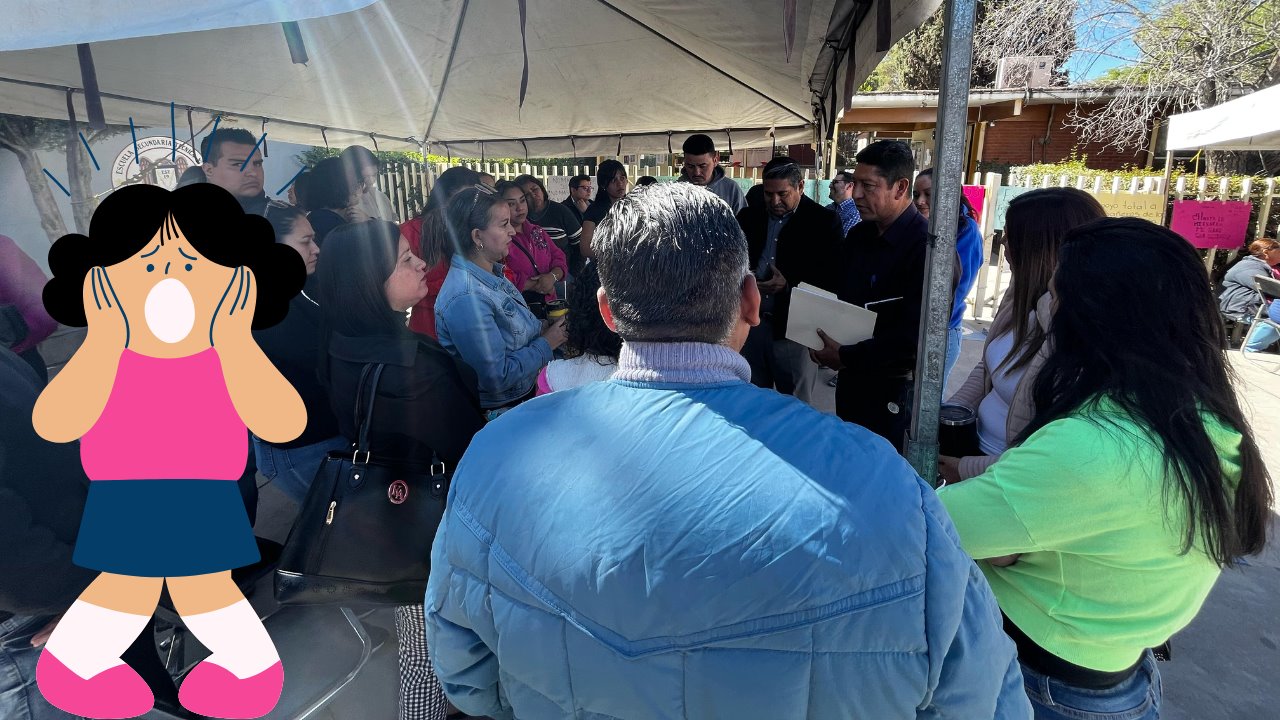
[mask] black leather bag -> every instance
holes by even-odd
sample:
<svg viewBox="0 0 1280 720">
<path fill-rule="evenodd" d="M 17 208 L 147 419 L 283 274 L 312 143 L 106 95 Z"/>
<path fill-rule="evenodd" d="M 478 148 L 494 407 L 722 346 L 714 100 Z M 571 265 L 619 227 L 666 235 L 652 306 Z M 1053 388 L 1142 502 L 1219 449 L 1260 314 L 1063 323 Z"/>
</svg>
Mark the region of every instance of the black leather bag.
<svg viewBox="0 0 1280 720">
<path fill-rule="evenodd" d="M 369 437 L 377 388 L 384 364 L 365 366 L 357 393 L 356 416 L 358 439 L 354 450 L 329 453 L 319 469 L 282 552 L 274 583 L 276 601 L 286 605 L 410 605 L 422 603 L 430 567 L 430 550 L 444 510 L 450 475 L 436 455 L 429 467 L 420 467 L 371 455 Z"/>
</svg>

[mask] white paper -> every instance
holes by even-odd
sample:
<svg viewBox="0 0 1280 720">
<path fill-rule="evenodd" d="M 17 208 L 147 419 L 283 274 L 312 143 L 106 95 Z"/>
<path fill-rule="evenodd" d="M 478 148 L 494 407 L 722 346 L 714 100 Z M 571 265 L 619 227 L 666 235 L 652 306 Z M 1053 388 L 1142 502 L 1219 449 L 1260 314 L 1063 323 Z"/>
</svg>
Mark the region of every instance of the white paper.
<svg viewBox="0 0 1280 720">
<path fill-rule="evenodd" d="M 802 283 L 791 291 L 786 338 L 815 350 L 820 350 L 825 346 L 816 331 L 819 327 L 831 338 L 842 345 L 852 345 L 872 337 L 877 316 L 875 312 L 841 301 L 833 293 Z"/>
</svg>

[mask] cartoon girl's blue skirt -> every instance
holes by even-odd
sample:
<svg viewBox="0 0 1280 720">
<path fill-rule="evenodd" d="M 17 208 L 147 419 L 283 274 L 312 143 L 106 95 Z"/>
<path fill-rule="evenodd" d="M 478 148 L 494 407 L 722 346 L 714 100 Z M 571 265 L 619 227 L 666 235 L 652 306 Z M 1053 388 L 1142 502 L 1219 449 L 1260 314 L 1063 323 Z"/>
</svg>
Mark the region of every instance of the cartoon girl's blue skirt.
<svg viewBox="0 0 1280 720">
<path fill-rule="evenodd" d="M 253 564 L 261 558 L 236 481 L 216 480 L 104 480 L 91 482 L 73 557 L 74 564 L 89 569 L 138 577 L 178 577 L 216 573 Z"/>
</svg>

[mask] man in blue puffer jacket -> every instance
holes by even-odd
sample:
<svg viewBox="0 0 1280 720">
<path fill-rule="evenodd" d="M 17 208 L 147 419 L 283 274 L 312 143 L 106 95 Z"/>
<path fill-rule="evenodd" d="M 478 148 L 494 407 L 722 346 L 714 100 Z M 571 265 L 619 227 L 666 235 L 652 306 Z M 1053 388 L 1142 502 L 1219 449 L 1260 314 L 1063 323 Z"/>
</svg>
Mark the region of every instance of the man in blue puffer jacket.
<svg viewBox="0 0 1280 720">
<path fill-rule="evenodd" d="M 760 296 L 748 267 L 746 243 L 729 209 L 707 191 L 687 184 L 663 184 L 637 190 L 615 204 L 593 242 L 602 282 L 600 312 L 626 342 L 614 379 L 534 399 L 504 415 L 477 434 L 453 478 L 448 509 L 435 541 L 426 600 L 427 639 L 437 673 L 453 703 L 468 713 L 501 719 L 628 718 L 768 719 L 1031 718 L 1012 644 L 1002 632 L 1000 613 L 983 578 L 959 546 L 953 527 L 933 492 L 882 438 L 778 393 L 754 387 L 739 349 L 758 318 Z"/>
</svg>

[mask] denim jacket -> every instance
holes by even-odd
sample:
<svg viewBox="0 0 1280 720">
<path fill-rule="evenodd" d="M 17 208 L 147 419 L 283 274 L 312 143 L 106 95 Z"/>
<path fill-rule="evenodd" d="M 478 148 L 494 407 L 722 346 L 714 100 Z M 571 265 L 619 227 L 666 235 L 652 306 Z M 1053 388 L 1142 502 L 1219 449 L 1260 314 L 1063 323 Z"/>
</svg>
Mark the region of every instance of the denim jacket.
<svg viewBox="0 0 1280 720">
<path fill-rule="evenodd" d="M 493 273 L 488 273 L 458 253 L 450 260 L 450 269 L 435 304 L 437 336 L 441 345 L 476 371 L 482 408 L 489 409 L 505 406 L 529 393 L 534 387 L 538 373 L 552 358 L 552 348 L 541 336 L 542 324 L 527 307 L 519 291 L 503 275 L 503 266 L 495 263 Z"/>
</svg>

